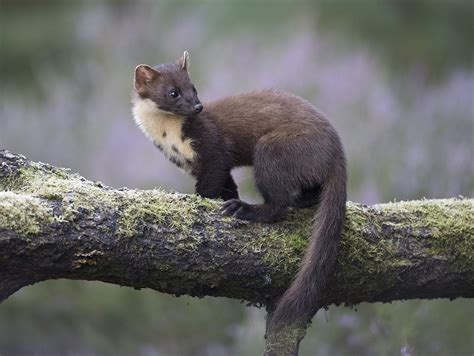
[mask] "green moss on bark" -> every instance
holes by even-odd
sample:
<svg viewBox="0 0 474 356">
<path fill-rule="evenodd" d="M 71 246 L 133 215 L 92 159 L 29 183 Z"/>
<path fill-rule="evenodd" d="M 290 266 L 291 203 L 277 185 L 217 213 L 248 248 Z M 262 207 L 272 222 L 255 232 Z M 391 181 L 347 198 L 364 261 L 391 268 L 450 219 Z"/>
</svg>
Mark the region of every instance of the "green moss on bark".
<svg viewBox="0 0 474 356">
<path fill-rule="evenodd" d="M 218 202 L 200 198 L 194 195 L 188 195 L 176 193 L 167 193 L 161 190 L 141 191 L 134 191 L 130 190 L 121 193 L 123 201 L 127 201 L 123 204 L 120 214 L 118 231 L 119 235 L 131 237 L 136 234 L 136 228 L 139 224 L 144 222 L 154 224 L 173 229 L 176 232 L 189 233 L 193 225 L 201 219 L 207 214 L 218 207 Z"/>
<path fill-rule="evenodd" d="M 7 161 L 0 168 L 0 217 L 0 229 L 16 231 L 21 235 L 41 234 L 45 228 L 60 233 L 88 234 L 92 232 L 98 241 L 106 234 L 105 242 L 110 244 L 110 237 L 117 239 L 116 243 L 125 243 L 129 253 L 135 256 L 147 256 L 146 264 L 160 276 L 164 273 L 167 277 L 160 281 L 165 286 L 152 287 L 173 293 L 183 290 L 178 280 L 191 286 L 199 284 L 191 294 L 200 295 L 203 285 L 211 295 L 233 295 L 233 289 L 246 291 L 242 294 L 250 301 L 262 301 L 273 297 L 274 290 L 282 292 L 297 271 L 311 234 L 314 209 L 291 210 L 283 221 L 273 224 L 260 224 L 244 222 L 228 217 L 222 217 L 219 212 L 221 202 L 201 198 L 197 196 L 163 192 L 159 190 L 141 191 L 123 189 L 115 190 L 90 181 L 64 170 L 37 163 Z M 373 300 L 374 296 L 401 286 L 399 276 L 406 270 L 416 267 L 421 261 L 431 260 L 428 265 L 441 261 L 446 273 L 467 273 L 470 279 L 474 278 L 473 200 L 446 199 L 440 200 L 390 203 L 368 207 L 348 202 L 346 221 L 334 277 L 342 288 L 335 287 L 337 294 L 351 288 L 360 289 L 357 300 Z M 251 266 L 248 272 L 253 276 L 244 283 L 253 287 L 241 289 L 240 280 L 228 278 L 249 262 Z M 222 272 L 230 264 L 231 271 Z M 201 263 L 196 270 L 197 259 Z M 177 269 L 177 258 L 181 263 Z"/>
<path fill-rule="evenodd" d="M 0 192 L 0 229 L 16 231 L 19 235 L 32 235 L 40 233 L 42 226 L 53 221 L 52 211 L 37 198 L 24 194 L 19 194 L 12 192 Z"/>
<path fill-rule="evenodd" d="M 409 236 L 415 239 L 429 239 L 431 246 L 427 252 L 436 255 L 441 259 L 448 261 L 461 272 L 474 270 L 474 201 L 470 199 L 441 199 L 439 200 L 428 200 L 401 202 L 375 205 L 375 207 L 383 211 L 385 216 L 393 221 L 394 230 L 402 231 L 405 236 Z"/>
</svg>

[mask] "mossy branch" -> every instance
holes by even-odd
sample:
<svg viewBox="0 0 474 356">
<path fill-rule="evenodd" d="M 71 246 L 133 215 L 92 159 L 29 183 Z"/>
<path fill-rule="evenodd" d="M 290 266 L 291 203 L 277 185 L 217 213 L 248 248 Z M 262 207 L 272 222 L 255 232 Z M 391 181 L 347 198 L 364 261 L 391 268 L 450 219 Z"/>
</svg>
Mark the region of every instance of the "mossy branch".
<svg viewBox="0 0 474 356">
<path fill-rule="evenodd" d="M 175 295 L 220 296 L 244 300 L 257 305 L 268 305 L 283 292 L 298 268 L 298 264 L 307 243 L 314 209 L 292 210 L 285 220 L 274 224 L 248 223 L 219 215 L 219 202 L 188 195 L 152 190 L 113 189 L 96 182 L 89 181 L 67 170 L 29 161 L 23 156 L 0 150 L 0 302 L 23 286 L 40 281 L 59 278 L 98 280 L 138 288 L 150 288 Z M 391 203 L 369 206 L 347 202 L 347 217 L 335 272 L 324 296 L 324 304 L 349 304 L 417 298 L 450 298 L 474 296 L 474 201 L 470 199 L 442 199 Z"/>
</svg>

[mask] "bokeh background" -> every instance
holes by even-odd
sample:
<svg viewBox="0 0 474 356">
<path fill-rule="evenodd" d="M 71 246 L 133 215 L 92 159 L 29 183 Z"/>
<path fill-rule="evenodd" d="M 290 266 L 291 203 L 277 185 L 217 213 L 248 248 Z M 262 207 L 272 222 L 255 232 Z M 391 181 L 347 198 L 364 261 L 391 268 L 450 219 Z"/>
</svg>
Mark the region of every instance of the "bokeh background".
<svg viewBox="0 0 474 356">
<path fill-rule="evenodd" d="M 473 67 L 474 6 L 471 0 L 311 1 L 266 1 L 234 0 L 100 1 L 0 0 L 0 147 L 52 164 L 68 167 L 86 177 L 115 187 L 148 188 L 158 187 L 192 193 L 194 183 L 165 159 L 133 124 L 129 108 L 133 68 L 140 63 L 156 64 L 177 59 L 185 49 L 191 53 L 190 73 L 203 100 L 259 88 L 279 87 L 305 97 L 330 116 L 346 148 L 349 165 L 349 199 L 368 204 L 386 201 L 473 195 L 474 74 Z M 0 355 L 258 355 L 263 346 L 264 312 L 230 299 L 173 297 L 146 290 L 141 291 L 99 283 L 56 280 L 42 283 L 19 291 L 0 306 Z M 425 300 L 383 304 L 363 304 L 354 309 L 339 307 L 320 312 L 302 345 L 301 355 L 374 355 L 472 355 L 474 351 L 474 302 L 466 300 Z M 234 174 L 246 200 L 257 200 L 250 169 L 240 169 Z"/>
</svg>

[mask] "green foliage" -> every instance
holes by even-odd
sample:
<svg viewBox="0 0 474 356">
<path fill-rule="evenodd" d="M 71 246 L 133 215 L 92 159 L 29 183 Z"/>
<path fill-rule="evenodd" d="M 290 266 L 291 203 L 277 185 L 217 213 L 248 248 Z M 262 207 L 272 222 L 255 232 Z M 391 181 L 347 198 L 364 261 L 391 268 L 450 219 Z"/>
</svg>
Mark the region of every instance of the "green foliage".
<svg viewBox="0 0 474 356">
<path fill-rule="evenodd" d="M 73 2 L 65 0 L 56 0 L 44 2 L 28 1 L 2 0 L 0 4 L 0 44 L 1 48 L 0 65 L 0 74 L 4 82 L 22 86 L 26 81 L 30 86 L 24 86 L 25 89 L 37 91 L 40 78 L 35 78 L 36 66 L 44 66 L 50 68 L 62 68 L 66 70 L 73 57 L 79 54 L 78 42 L 74 37 L 74 29 L 70 24 L 77 9 L 78 2 Z M 24 11 L 26 6 L 29 11 Z"/>
<path fill-rule="evenodd" d="M 455 301 L 441 300 L 428 301 L 418 300 L 385 304 L 380 303 L 372 304 L 363 303 L 354 310 L 349 310 L 342 308 L 330 308 L 327 312 L 322 312 L 314 319 L 313 323 L 301 345 L 301 354 L 305 356 L 313 355 L 315 349 L 320 350 L 319 355 L 339 355 L 343 356 L 362 355 L 390 356 L 403 354 L 402 349 L 413 355 L 426 356 L 439 355 L 462 356 L 471 354 L 474 349 L 474 342 L 472 338 L 474 331 L 474 326 L 471 319 L 474 312 L 474 303 L 466 299 L 460 299 Z"/>
<path fill-rule="evenodd" d="M 142 354 L 147 349 L 156 350 L 165 355 L 182 355 L 203 354 L 215 347 L 219 349 L 232 345 L 234 330 L 244 317 L 244 306 L 237 301 L 210 298 L 200 299 L 185 297 L 178 298 L 159 294 L 155 291 L 147 290 L 137 290 L 98 282 L 79 282 L 63 280 L 44 282 L 21 291 L 0 306 L 0 349 L 3 354 L 64 354 L 74 350 L 78 353 L 108 355 L 133 355 Z M 28 334 L 28 342 L 24 341 Z"/>
<path fill-rule="evenodd" d="M 435 79 L 447 73 L 451 67 L 465 67 L 472 68 L 473 62 L 473 45 L 472 40 L 474 12 L 474 7 L 471 0 L 436 1 L 426 0 L 407 0 L 385 1 L 366 0 L 358 1 L 333 1 L 323 0 L 317 2 L 313 2 L 319 23 L 319 27 L 326 30 L 339 32 L 348 43 L 353 40 L 360 41 L 378 52 L 396 73 L 411 71 L 415 67 L 421 67 L 428 77 Z"/>
</svg>

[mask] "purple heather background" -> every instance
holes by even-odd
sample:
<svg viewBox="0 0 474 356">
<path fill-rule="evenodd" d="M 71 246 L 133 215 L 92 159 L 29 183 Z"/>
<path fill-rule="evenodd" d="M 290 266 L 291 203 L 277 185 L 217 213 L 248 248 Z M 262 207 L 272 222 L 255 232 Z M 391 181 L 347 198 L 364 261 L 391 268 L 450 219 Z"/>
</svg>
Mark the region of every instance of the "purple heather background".
<svg viewBox="0 0 474 356">
<path fill-rule="evenodd" d="M 324 27 L 324 9 L 305 1 L 244 2 L 215 0 L 202 2 L 94 1 L 45 1 L 43 7 L 31 1 L 5 1 L 3 9 L 2 25 L 0 93 L 0 148 L 23 154 L 32 159 L 70 168 L 86 177 L 115 187 L 124 186 L 147 189 L 155 187 L 193 193 L 193 181 L 168 162 L 134 125 L 130 110 L 130 96 L 134 66 L 141 63 L 154 64 L 175 60 L 187 49 L 190 53 L 190 73 L 203 101 L 253 89 L 281 88 L 303 96 L 328 115 L 339 132 L 347 153 L 349 176 L 349 200 L 368 204 L 412 199 L 472 196 L 474 189 L 473 165 L 474 72 L 471 65 L 449 64 L 433 79 L 429 60 L 423 58 L 398 69 L 378 49 L 375 42 L 356 39 L 355 34 Z M 263 312 L 228 300 L 174 298 L 147 291 L 135 291 L 102 284 L 61 281 L 45 283 L 22 290 L 0 306 L 0 354 L 37 355 L 60 354 L 90 355 L 113 354 L 166 355 L 252 355 L 258 353 L 263 343 Z M 358 312 L 341 307 L 320 313 L 302 347 L 302 355 L 320 354 L 407 355 L 414 351 L 418 355 L 468 354 L 473 352 L 472 323 L 466 316 L 474 312 L 472 304 L 465 301 L 414 301 L 387 305 L 361 305 Z M 239 169 L 234 175 L 247 200 L 257 200 L 250 169 Z M 21 342 L 26 334 L 30 343 Z"/>
</svg>

